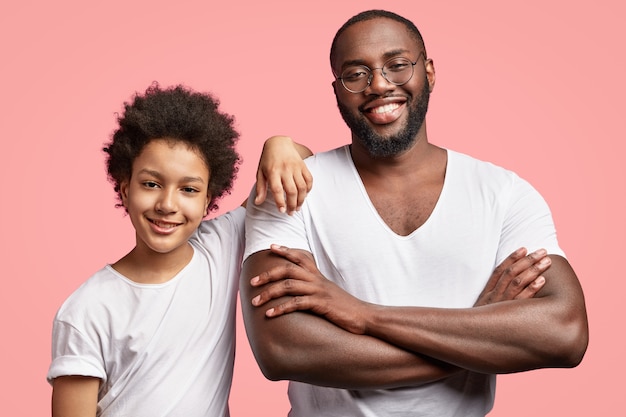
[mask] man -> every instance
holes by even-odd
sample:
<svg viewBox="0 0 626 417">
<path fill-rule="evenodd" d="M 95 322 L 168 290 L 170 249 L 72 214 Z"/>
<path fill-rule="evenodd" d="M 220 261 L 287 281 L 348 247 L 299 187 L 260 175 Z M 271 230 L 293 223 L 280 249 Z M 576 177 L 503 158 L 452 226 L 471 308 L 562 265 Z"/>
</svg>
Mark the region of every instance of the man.
<svg viewBox="0 0 626 417">
<path fill-rule="evenodd" d="M 436 76 L 433 61 L 428 58 L 419 30 L 409 21 L 388 11 L 372 10 L 353 17 L 337 32 L 329 56 L 335 79 L 333 86 L 340 112 L 352 133 L 352 144 L 308 159 L 307 163 L 317 183 L 300 211 L 293 216 L 278 216 L 268 207 L 250 205 L 246 222 L 247 244 L 241 290 L 246 329 L 257 361 L 268 379 L 290 379 L 291 416 L 484 416 L 492 408 L 496 374 L 548 367 L 574 367 L 582 360 L 589 335 L 583 296 L 577 277 L 559 248 L 550 211 L 541 196 L 526 182 L 508 170 L 429 144 L 424 119 Z M 535 251 L 527 255 L 520 245 Z M 267 250 L 271 243 L 285 245 Z"/>
</svg>

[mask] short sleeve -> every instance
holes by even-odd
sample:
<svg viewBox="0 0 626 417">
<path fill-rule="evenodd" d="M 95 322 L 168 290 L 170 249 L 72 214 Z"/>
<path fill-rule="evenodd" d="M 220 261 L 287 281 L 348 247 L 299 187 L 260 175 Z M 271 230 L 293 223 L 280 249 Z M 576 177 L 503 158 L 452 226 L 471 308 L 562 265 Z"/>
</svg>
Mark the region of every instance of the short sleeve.
<svg viewBox="0 0 626 417">
<path fill-rule="evenodd" d="M 244 261 L 247 257 L 256 252 L 269 249 L 271 244 L 277 244 L 287 246 L 291 248 L 311 251 L 308 243 L 303 214 L 307 211 L 307 205 L 306 201 L 300 210 L 291 215 L 284 214 L 277 210 L 271 191 L 267 196 L 265 201 L 259 205 L 254 204 L 255 190 L 253 190 L 249 198 L 246 211 L 245 228 L 245 251 L 243 257 Z"/>
<path fill-rule="evenodd" d="M 548 254 L 566 256 L 559 245 L 552 215 L 548 205 L 540 193 L 526 181 L 516 175 L 513 175 L 507 207 L 498 250 L 498 264 L 502 262 L 509 254 L 520 247 L 526 247 L 529 253 L 540 248 L 545 248 Z"/>
<path fill-rule="evenodd" d="M 63 321 L 55 320 L 53 327 L 52 344 L 52 361 L 47 374 L 47 379 L 50 383 L 56 377 L 74 375 L 96 377 L 106 381 L 106 376 L 100 352 L 93 342 L 74 327 Z"/>
</svg>

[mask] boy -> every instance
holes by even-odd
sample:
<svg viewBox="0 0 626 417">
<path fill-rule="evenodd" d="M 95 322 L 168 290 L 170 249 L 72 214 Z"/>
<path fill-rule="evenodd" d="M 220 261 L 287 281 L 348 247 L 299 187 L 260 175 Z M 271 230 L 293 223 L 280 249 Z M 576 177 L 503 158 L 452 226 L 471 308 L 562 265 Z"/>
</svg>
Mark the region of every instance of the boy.
<svg viewBox="0 0 626 417">
<path fill-rule="evenodd" d="M 201 222 L 208 212 L 217 208 L 217 201 L 230 190 L 240 160 L 234 148 L 239 135 L 233 128 L 233 117 L 218 111 L 218 102 L 209 95 L 192 92 L 180 86 L 163 90 L 154 84 L 143 96 L 137 96 L 118 119 L 119 127 L 106 147 L 108 176 L 136 231 L 136 246 L 115 264 L 105 266 L 73 293 L 58 311 L 53 327 L 52 360 L 47 378 L 53 386 L 52 417 L 90 416 L 228 416 L 228 398 L 233 372 L 236 298 L 244 237 L 244 208 L 239 208 L 209 221 Z M 271 171 L 273 160 L 279 161 L 290 176 L 283 180 L 276 174 L 270 184 L 270 189 L 300 189 L 299 194 L 289 193 L 286 210 L 293 211 L 310 188 L 311 180 L 301 158 L 285 138 L 274 138 L 266 143 L 259 170 Z M 311 154 L 305 147 L 297 147 L 303 157 Z M 258 187 L 265 188 L 262 177 Z"/>
</svg>

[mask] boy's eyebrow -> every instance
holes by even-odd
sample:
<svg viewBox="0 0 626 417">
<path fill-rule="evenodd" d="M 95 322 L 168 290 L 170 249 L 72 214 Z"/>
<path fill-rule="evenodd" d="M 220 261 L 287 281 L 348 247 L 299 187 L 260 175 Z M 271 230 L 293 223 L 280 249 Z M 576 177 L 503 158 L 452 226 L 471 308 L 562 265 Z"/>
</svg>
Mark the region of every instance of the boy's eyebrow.
<svg viewBox="0 0 626 417">
<path fill-rule="evenodd" d="M 163 175 L 158 171 L 147 169 L 143 169 L 138 172 L 138 174 L 147 174 L 156 178 L 161 179 L 163 178 Z M 205 182 L 203 178 L 202 177 L 186 176 L 181 179 L 182 182 L 196 182 L 203 183 Z"/>
<path fill-rule="evenodd" d="M 203 178 L 199 177 L 183 177 L 183 182 L 197 182 L 204 183 L 204 182 Z"/>
</svg>

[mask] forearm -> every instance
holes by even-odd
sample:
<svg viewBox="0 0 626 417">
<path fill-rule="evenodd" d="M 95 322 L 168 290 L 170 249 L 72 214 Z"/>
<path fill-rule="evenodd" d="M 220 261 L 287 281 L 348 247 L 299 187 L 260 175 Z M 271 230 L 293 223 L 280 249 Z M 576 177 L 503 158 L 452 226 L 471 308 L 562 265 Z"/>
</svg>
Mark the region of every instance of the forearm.
<svg viewBox="0 0 626 417">
<path fill-rule="evenodd" d="M 481 307 L 465 309 L 401 308 L 374 306 L 367 316 L 364 332 L 369 335 L 380 338 L 410 351 L 419 352 L 466 369 L 486 373 L 506 373 L 546 367 L 569 367 L 578 365 L 587 346 L 587 323 L 581 289 L 567 262 L 560 258 L 546 274 L 547 284 L 537 298 L 501 302 Z"/>
<path fill-rule="evenodd" d="M 244 309 L 244 316 L 248 336 L 257 361 L 264 375 L 271 380 L 292 380 L 319 385 L 350 389 L 363 388 L 389 388 L 420 384 L 434 381 L 458 372 L 458 368 L 437 361 L 430 358 L 408 352 L 373 337 L 349 333 L 316 316 L 305 313 L 295 313 L 272 320 L 262 319 L 262 323 L 250 317 L 254 312 Z"/>
<path fill-rule="evenodd" d="M 391 344 L 370 336 L 352 334 L 315 315 L 299 312 L 272 319 L 265 317 L 264 310 L 252 306 L 250 301 L 261 289 L 249 286 L 249 279 L 269 267 L 271 263 L 258 264 L 258 258 L 267 258 L 266 254 L 255 254 L 245 263 L 240 287 L 244 320 L 250 344 L 261 369 L 266 377 L 273 380 L 294 380 L 318 385 L 345 388 L 388 388 L 422 384 L 443 378 L 459 371 L 456 367 L 422 355 L 412 353 Z M 277 304 L 282 301 L 278 299 L 271 302 Z"/>
</svg>

